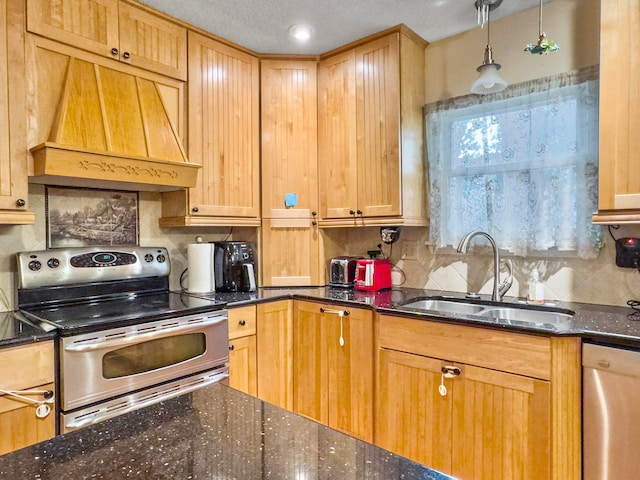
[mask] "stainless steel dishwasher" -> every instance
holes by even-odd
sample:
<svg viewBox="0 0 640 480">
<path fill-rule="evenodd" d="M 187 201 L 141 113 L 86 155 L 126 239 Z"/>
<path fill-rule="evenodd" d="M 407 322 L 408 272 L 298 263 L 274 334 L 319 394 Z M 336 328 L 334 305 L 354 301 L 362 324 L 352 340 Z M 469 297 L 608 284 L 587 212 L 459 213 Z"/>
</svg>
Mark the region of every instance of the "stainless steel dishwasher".
<svg viewBox="0 0 640 480">
<path fill-rule="evenodd" d="M 640 440 L 640 350 L 634 350 L 589 344 L 583 344 L 583 351 L 583 480 L 635 480 L 640 478 L 640 456 L 637 451 Z"/>
</svg>

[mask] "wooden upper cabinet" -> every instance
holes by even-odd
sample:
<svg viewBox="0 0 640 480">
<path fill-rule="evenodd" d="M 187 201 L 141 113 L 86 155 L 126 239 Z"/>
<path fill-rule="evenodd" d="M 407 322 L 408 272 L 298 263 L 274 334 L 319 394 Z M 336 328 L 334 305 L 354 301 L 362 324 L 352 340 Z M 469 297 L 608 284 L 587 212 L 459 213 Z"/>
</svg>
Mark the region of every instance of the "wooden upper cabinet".
<svg viewBox="0 0 640 480">
<path fill-rule="evenodd" d="M 135 6 L 119 0 L 27 0 L 27 25 L 29 31 L 55 40 L 158 73 L 183 80 L 187 79 L 187 33 L 186 28 L 154 14 L 147 8 Z"/>
<path fill-rule="evenodd" d="M 25 76 L 24 39 L 23 24 L 24 16 L 21 3 L 13 0 L 0 0 L 0 30 L 6 33 L 0 40 L 0 224 L 23 224 L 34 223 L 35 215 L 27 210 L 28 190 L 26 136 Z"/>
<path fill-rule="evenodd" d="M 263 286 L 300 286 L 324 284 L 324 277 L 321 273 L 321 245 L 317 219 L 318 201 L 317 172 L 317 61 L 289 60 L 262 60 L 261 66 L 262 218 L 262 267 Z"/>
<path fill-rule="evenodd" d="M 318 152 L 320 164 L 321 218 L 348 218 L 358 203 L 358 168 L 356 152 L 356 78 L 355 49 L 321 60 L 319 70 L 318 121 L 319 137 Z"/>
<path fill-rule="evenodd" d="M 595 223 L 640 223 L 640 114 L 640 92 L 637 87 L 640 82 L 640 59 L 637 53 L 640 46 L 640 0 L 602 0 L 601 9 L 600 57 L 599 172 L 599 185 L 598 210 L 593 219 Z"/>
<path fill-rule="evenodd" d="M 425 42 L 405 27 L 325 58 L 320 62 L 319 83 L 319 142 L 320 224 L 324 226 L 396 224 L 425 225 L 427 221 L 426 181 L 424 159 L 422 110 L 425 84 L 424 57 Z"/>
<path fill-rule="evenodd" d="M 401 167 L 399 143 L 400 101 L 399 34 L 393 34 L 357 48 L 355 52 L 356 68 L 356 121 L 358 180 L 357 184 L 358 198 L 357 207 L 363 217 L 398 216 L 402 214 L 400 171 Z"/>
<path fill-rule="evenodd" d="M 246 52 L 193 32 L 189 32 L 188 133 L 188 152 L 190 161 L 202 165 L 196 187 L 183 192 L 170 192 L 163 194 L 161 226 L 222 225 L 237 225 L 256 226 L 260 224 L 259 103 L 259 63 L 257 57 Z"/>
<path fill-rule="evenodd" d="M 262 217 L 267 218 L 311 218 L 318 207 L 317 174 L 317 63 L 313 61 L 263 60 L 261 64 L 261 135 L 262 157 Z"/>
</svg>

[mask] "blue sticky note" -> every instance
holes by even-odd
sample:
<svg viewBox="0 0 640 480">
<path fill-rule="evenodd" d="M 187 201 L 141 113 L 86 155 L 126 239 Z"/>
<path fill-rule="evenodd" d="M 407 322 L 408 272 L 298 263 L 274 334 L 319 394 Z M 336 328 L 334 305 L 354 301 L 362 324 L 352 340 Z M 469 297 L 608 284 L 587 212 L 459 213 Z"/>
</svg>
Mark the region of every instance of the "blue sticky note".
<svg viewBox="0 0 640 480">
<path fill-rule="evenodd" d="M 294 207 L 298 205 L 297 193 L 288 193 L 286 194 L 285 195 L 285 207 Z"/>
</svg>

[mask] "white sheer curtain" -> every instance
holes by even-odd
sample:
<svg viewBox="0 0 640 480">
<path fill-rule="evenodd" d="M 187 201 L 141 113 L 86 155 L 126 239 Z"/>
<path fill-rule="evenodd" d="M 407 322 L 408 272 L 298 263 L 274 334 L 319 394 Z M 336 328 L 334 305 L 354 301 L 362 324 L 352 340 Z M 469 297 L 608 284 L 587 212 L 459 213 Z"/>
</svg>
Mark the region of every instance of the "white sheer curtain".
<svg viewBox="0 0 640 480">
<path fill-rule="evenodd" d="M 580 71 L 524 83 L 507 89 L 504 93 L 481 97 L 465 96 L 430 105 L 425 108 L 430 182 L 431 240 L 436 246 L 456 245 L 467 232 L 479 229 L 492 234 L 499 248 L 523 256 L 535 252 L 535 256 L 545 256 L 546 252 L 570 252 L 582 258 L 594 258 L 602 244 L 601 228 L 592 224 L 591 215 L 597 208 L 598 134 L 598 91 L 597 68 L 591 67 Z"/>
</svg>

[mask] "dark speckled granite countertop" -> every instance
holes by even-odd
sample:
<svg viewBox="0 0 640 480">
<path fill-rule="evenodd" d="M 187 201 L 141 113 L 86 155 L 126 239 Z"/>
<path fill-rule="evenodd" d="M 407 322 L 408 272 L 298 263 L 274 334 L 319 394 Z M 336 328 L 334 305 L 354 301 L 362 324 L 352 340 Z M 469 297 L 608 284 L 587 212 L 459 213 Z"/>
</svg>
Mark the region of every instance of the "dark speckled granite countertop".
<svg viewBox="0 0 640 480">
<path fill-rule="evenodd" d="M 55 338 L 55 332 L 46 332 L 39 328 L 33 325 L 27 320 L 21 317 L 20 312 L 0 312 L 0 348 L 7 347 L 11 347 Z"/>
<path fill-rule="evenodd" d="M 464 298 L 461 293 L 407 288 L 399 288 L 378 292 L 366 292 L 347 289 L 324 287 L 294 287 L 290 288 L 261 288 L 254 292 L 190 294 L 227 303 L 229 307 L 293 298 L 315 301 L 330 301 L 347 306 L 351 305 L 392 314 L 408 315 L 414 318 L 525 332 L 544 335 L 565 335 L 580 336 L 591 341 L 640 347 L 640 312 L 637 320 L 633 320 L 633 312 L 632 308 L 580 303 L 554 303 L 549 307 L 576 312 L 571 319 L 560 324 L 509 321 L 462 314 L 407 311 L 402 308 L 402 304 L 412 299 L 429 297 Z M 24 320 L 20 320 L 18 312 L 0 312 L 0 348 L 50 338 L 55 334 L 42 332 Z M 518 304 L 519 299 L 506 296 L 504 304 Z M 488 301 L 488 297 L 483 297 L 482 301 Z"/>
<path fill-rule="evenodd" d="M 589 340 L 606 343 L 640 346 L 640 315 L 633 320 L 631 308 L 581 303 L 555 302 L 548 307 L 576 312 L 571 319 L 561 324 L 532 323 L 519 321 L 507 321 L 462 314 L 403 311 L 401 305 L 412 299 L 428 297 L 464 298 L 462 293 L 406 288 L 394 288 L 390 290 L 378 292 L 367 292 L 325 287 L 316 288 L 260 288 L 257 292 L 241 293 L 216 293 L 204 296 L 226 302 L 229 307 L 274 300 L 282 298 L 295 298 L 316 301 L 330 301 L 342 304 L 371 308 L 384 313 L 409 315 L 417 319 L 441 321 L 546 335 L 580 336 Z M 506 296 L 503 303 L 522 306 L 521 299 Z M 488 297 L 483 297 L 483 301 L 488 301 Z"/>
<path fill-rule="evenodd" d="M 278 480 L 295 479 L 316 480 L 371 479 L 444 480 L 450 477 L 323 426 L 220 384 L 217 384 L 53 439 L 0 457 L 0 479 L 118 479 L 125 478 L 182 480 L 187 479 L 234 479 L 243 480 L 274 479 Z"/>
</svg>

